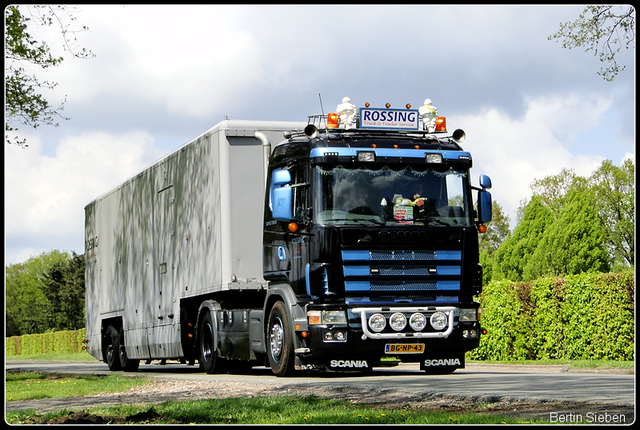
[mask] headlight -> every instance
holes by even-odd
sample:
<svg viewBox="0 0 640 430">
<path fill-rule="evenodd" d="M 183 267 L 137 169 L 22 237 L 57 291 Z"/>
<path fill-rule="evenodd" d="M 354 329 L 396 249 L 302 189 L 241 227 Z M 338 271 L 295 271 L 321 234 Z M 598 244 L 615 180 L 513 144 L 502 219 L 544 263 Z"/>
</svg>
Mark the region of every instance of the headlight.
<svg viewBox="0 0 640 430">
<path fill-rule="evenodd" d="M 462 322 L 468 322 L 477 321 L 477 310 L 472 308 L 473 309 L 468 309 L 460 308 L 459 311 L 459 321 Z"/>
<path fill-rule="evenodd" d="M 320 324 L 324 325 L 335 324 L 347 324 L 347 318 L 345 310 L 334 310 L 330 311 L 324 310 L 311 310 L 307 312 L 308 321 L 310 325 L 315 325 Z"/>
<path fill-rule="evenodd" d="M 423 330 L 426 326 L 427 322 L 426 317 L 421 313 L 415 313 L 411 315 L 409 322 L 410 327 L 415 331 L 419 331 Z"/>
<path fill-rule="evenodd" d="M 448 320 L 447 316 L 444 312 L 438 311 L 431 315 L 430 320 L 430 322 L 433 328 L 437 330 L 441 330 L 445 328 L 447 326 Z"/>
<path fill-rule="evenodd" d="M 335 311 L 323 311 L 322 316 L 323 324 L 347 324 L 346 312 L 342 310 L 337 310 Z"/>
<path fill-rule="evenodd" d="M 378 333 L 382 331 L 383 331 L 386 326 L 386 321 L 385 317 L 381 314 L 377 313 L 370 316 L 369 321 L 369 323 L 368 321 L 369 326 L 373 332 L 377 332 Z"/>
<path fill-rule="evenodd" d="M 407 324 L 407 320 L 403 313 L 399 313 L 401 312 L 397 312 L 393 314 L 392 314 L 390 318 L 389 319 L 389 323 L 392 329 L 396 331 L 400 331 L 404 329 L 405 328 Z"/>
</svg>

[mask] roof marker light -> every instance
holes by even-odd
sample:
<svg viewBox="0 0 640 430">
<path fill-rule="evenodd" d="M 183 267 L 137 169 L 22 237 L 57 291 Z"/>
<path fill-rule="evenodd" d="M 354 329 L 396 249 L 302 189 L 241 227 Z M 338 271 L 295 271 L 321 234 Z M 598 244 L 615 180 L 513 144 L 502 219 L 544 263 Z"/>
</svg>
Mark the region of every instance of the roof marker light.
<svg viewBox="0 0 640 430">
<path fill-rule="evenodd" d="M 327 128 L 338 128 L 338 114 L 336 113 L 329 113 L 327 116 Z"/>
<path fill-rule="evenodd" d="M 386 103 L 385 106 L 386 108 L 390 108 L 391 106 L 391 104 L 390 103 Z"/>
<path fill-rule="evenodd" d="M 375 152 L 371 151 L 357 151 L 358 161 L 365 162 L 375 162 L 375 156 L 376 156 Z"/>
<path fill-rule="evenodd" d="M 442 154 L 438 153 L 425 153 L 425 161 L 426 163 L 435 164 L 439 164 L 443 163 L 443 158 Z"/>
</svg>

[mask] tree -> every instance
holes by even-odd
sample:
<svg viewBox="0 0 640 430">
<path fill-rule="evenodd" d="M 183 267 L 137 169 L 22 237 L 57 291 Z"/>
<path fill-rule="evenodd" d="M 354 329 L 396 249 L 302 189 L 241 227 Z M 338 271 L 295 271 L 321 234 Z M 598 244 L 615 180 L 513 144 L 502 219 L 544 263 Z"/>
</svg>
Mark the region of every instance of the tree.
<svg viewBox="0 0 640 430">
<path fill-rule="evenodd" d="M 558 32 L 548 37 L 548 40 L 562 40 L 563 48 L 571 49 L 584 46 L 585 52 L 593 51 L 595 56 L 598 56 L 601 62 L 607 64 L 597 73 L 610 82 L 626 67 L 617 65 L 616 56 L 624 46 L 627 50 L 633 42 L 635 38 L 635 10 L 633 6 L 590 5 L 585 8 L 577 20 L 560 24 L 560 28 Z"/>
<path fill-rule="evenodd" d="M 605 239 L 615 267 L 625 267 L 634 266 L 635 210 L 635 166 L 633 160 L 629 159 L 623 162 L 621 167 L 614 166 L 611 161 L 607 160 L 592 175 L 589 181 L 593 190 L 593 204 L 597 211 L 599 219 L 607 234 Z"/>
<path fill-rule="evenodd" d="M 522 281 L 524 268 L 530 258 L 536 250 L 545 231 L 555 220 L 551 210 L 543 204 L 540 196 L 534 195 L 529 203 L 525 208 L 523 217 L 511 236 L 507 238 L 495 253 L 493 272 L 493 280 L 508 279 L 512 281 Z"/>
<path fill-rule="evenodd" d="M 535 250 L 524 266 L 523 275 L 523 280 L 530 281 L 540 277 L 573 275 L 585 272 L 609 272 L 609 259 L 604 240 L 605 235 L 596 210 L 593 206 L 591 192 L 587 191 L 572 190 L 567 197 L 567 203 L 561 211 L 559 216 L 544 232 Z"/>
<path fill-rule="evenodd" d="M 573 169 L 562 168 L 560 174 L 548 176 L 542 179 L 535 179 L 530 186 L 533 194 L 541 197 L 542 203 L 550 209 L 557 219 L 566 201 L 566 197 L 570 191 L 578 189 L 584 189 L 587 185 L 586 180 L 582 177 L 576 175 Z"/>
<path fill-rule="evenodd" d="M 505 214 L 501 205 L 494 200 L 492 203 L 492 221 L 487 226 L 487 231 L 479 236 L 479 248 L 480 252 L 486 251 L 490 256 L 495 252 L 508 236 L 510 232 L 510 228 L 509 225 L 510 221 L 509 217 Z"/>
<path fill-rule="evenodd" d="M 49 328 L 57 331 L 78 329 L 84 326 L 84 303 L 85 295 L 84 272 L 84 257 L 74 253 L 67 259 L 55 261 L 43 276 L 44 291 L 50 303 L 48 318 Z"/>
<path fill-rule="evenodd" d="M 54 250 L 29 259 L 23 263 L 6 266 L 6 300 L 5 304 L 6 320 L 6 336 L 15 336 L 42 333 L 52 330 L 70 330 L 82 328 L 84 324 L 84 256 Z"/>
<path fill-rule="evenodd" d="M 77 58 L 90 58 L 95 55 L 84 48 L 78 47 L 72 35 L 78 31 L 87 31 L 88 27 L 83 27 L 79 30 L 72 30 L 69 24 L 65 24 L 63 13 L 73 22 L 74 17 L 66 6 L 28 6 L 30 17 L 25 16 L 17 6 L 8 6 L 5 11 L 5 141 L 10 144 L 15 144 L 26 147 L 26 139 L 21 140 L 16 136 L 10 138 L 9 133 L 18 129 L 11 124 L 16 122 L 35 128 L 41 124 L 57 126 L 56 118 L 70 119 L 61 115 L 66 99 L 57 107 L 53 107 L 40 92 L 44 89 L 52 89 L 58 85 L 54 82 L 43 81 L 32 75 L 27 74 L 23 66 L 27 63 L 43 69 L 60 64 L 64 58 L 53 56 L 46 42 L 37 42 L 28 32 L 29 24 L 48 26 L 56 24 L 60 26 L 64 49 Z"/>
<path fill-rule="evenodd" d="M 479 242 L 480 262 L 483 267 L 483 285 L 487 285 L 493 277 L 493 265 L 494 255 L 496 251 L 509 235 L 510 231 L 509 224 L 510 220 L 508 216 L 504 214 L 503 207 L 494 200 L 492 203 L 492 220 L 487 226 L 487 231 L 479 236 Z"/>
</svg>

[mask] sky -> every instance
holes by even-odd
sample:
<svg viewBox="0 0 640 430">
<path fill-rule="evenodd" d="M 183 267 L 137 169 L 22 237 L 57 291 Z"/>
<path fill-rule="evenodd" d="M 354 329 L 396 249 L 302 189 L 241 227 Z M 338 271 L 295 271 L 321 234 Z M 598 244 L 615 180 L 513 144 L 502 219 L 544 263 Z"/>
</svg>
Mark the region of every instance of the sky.
<svg viewBox="0 0 640 430">
<path fill-rule="evenodd" d="M 430 97 L 451 130 L 462 128 L 468 135 L 462 146 L 473 155 L 473 182 L 483 173 L 491 177 L 493 200 L 502 206 L 513 227 L 519 205 L 531 197 L 530 183 L 568 168 L 586 178 L 607 159 L 619 167 L 624 159 L 635 159 L 635 46 L 616 57 L 626 68 L 610 83 L 597 74 L 603 64 L 592 53 L 579 49 L 568 50 L 547 38 L 558 30 L 561 22 L 575 21 L 585 6 L 295 6 L 234 6 L 82 5 L 74 9 L 70 29 L 87 26 L 90 30 L 73 34 L 78 47 L 89 48 L 96 56 L 90 59 L 74 59 L 63 47 L 59 27 L 28 29 L 35 39 L 46 40 L 54 54 L 66 58 L 59 66 L 36 70 L 38 77 L 59 83 L 53 91 L 44 93 L 53 106 L 66 100 L 59 127 L 43 125 L 36 129 L 20 126 L 19 136 L 27 139 L 28 148 L 5 144 L 5 264 L 16 264 L 51 250 L 84 253 L 84 208 L 89 202 L 225 119 L 306 121 L 308 115 L 332 111 L 346 95 L 357 105 L 401 107 L 410 102 L 415 109 Z"/>
</svg>

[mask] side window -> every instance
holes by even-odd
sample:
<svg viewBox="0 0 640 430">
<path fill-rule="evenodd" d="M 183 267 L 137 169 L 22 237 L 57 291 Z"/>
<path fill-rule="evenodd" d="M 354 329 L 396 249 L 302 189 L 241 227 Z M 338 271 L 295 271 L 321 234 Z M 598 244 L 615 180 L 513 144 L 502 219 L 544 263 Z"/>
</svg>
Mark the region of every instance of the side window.
<svg viewBox="0 0 640 430">
<path fill-rule="evenodd" d="M 290 172 L 292 177 L 292 181 L 291 185 L 293 192 L 293 213 L 294 219 L 304 219 L 308 214 L 307 210 L 308 206 L 309 185 L 306 164 L 300 164 L 290 168 Z"/>
</svg>

